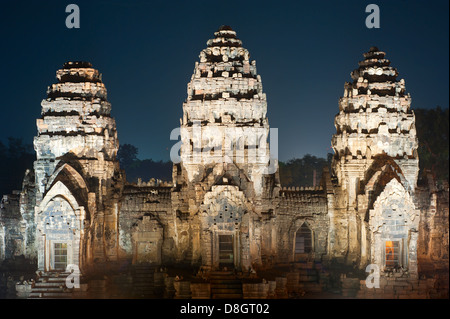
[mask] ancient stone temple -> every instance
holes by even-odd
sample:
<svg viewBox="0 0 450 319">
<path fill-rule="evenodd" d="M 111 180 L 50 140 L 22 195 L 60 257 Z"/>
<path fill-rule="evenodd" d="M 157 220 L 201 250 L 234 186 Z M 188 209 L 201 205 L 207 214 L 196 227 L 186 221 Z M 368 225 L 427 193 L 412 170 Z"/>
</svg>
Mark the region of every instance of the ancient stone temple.
<svg viewBox="0 0 450 319">
<path fill-rule="evenodd" d="M 37 121 L 38 134 L 34 141 L 37 158 L 34 167 L 36 194 L 34 212 L 34 222 L 28 224 L 28 231 L 34 233 L 30 245 L 34 244 L 39 270 L 65 269 L 68 264 L 76 264 L 83 270 L 87 265 L 117 258 L 117 233 L 118 203 L 114 199 L 116 192 L 116 182 L 121 179 L 116 155 L 118 148 L 117 132 L 114 119 L 110 117 L 111 106 L 107 100 L 107 93 L 100 74 L 88 63 L 68 62 L 56 74 L 59 83 L 51 85 L 47 92 L 47 98 L 42 101 L 42 116 Z"/>
<path fill-rule="evenodd" d="M 339 114 L 335 117 L 336 133 L 331 141 L 335 153 L 332 166 L 338 181 L 339 189 L 333 214 L 330 218 L 337 224 L 345 225 L 349 230 L 348 235 L 338 231 L 331 233 L 332 255 L 339 256 L 345 252 L 349 261 L 361 264 L 374 263 L 382 267 L 389 264 L 406 267 L 412 272 L 417 273 L 417 240 L 420 212 L 413 201 L 419 171 L 417 150 L 418 144 L 416 136 L 414 115 L 410 108 L 410 96 L 406 93 L 404 80 L 397 80 L 398 72 L 385 57 L 385 53 L 373 47 L 364 56 L 364 60 L 359 63 L 359 68 L 352 72 L 353 83 L 346 83 L 343 96 L 339 102 Z"/>
<path fill-rule="evenodd" d="M 21 256 L 35 265 L 40 275 L 29 297 L 51 296 L 44 279 L 64 272 L 68 265 L 77 265 L 81 270 L 84 293 L 70 290 L 73 296 L 103 297 L 228 298 L 296 298 L 304 296 L 382 298 L 439 298 L 448 296 L 448 276 L 441 275 L 448 267 L 448 186 L 438 189 L 430 176 L 425 184 L 418 184 L 418 143 L 410 96 L 406 92 L 405 81 L 397 79 L 398 73 L 382 51 L 372 46 L 351 76 L 352 82 L 346 83 L 335 120 L 336 134 L 331 138 L 334 154 L 331 170 L 324 168 L 320 186 L 286 188 L 281 186 L 272 137 L 276 132 L 269 127 L 266 96 L 254 61 L 230 27 L 222 26 L 200 53 L 189 83 L 178 130 L 172 131 L 175 147 L 172 181 L 128 182 L 116 159 L 118 140 L 116 128 L 100 73 L 88 62 L 67 62 L 57 73 L 58 82 L 49 87 L 46 98 L 42 102 L 42 117 L 37 120 L 38 133 L 34 142 L 37 158 L 33 170 L 27 171 L 22 190 L 3 198 L 0 214 L 0 257 L 6 260 Z M 366 282 L 368 264 L 379 273 L 380 287 L 370 288 Z"/>
</svg>

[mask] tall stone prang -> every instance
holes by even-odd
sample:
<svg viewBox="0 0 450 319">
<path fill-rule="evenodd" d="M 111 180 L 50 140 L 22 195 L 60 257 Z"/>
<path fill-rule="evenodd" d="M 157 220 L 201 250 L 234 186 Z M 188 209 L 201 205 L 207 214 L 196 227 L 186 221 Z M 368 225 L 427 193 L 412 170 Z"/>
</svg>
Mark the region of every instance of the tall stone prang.
<svg viewBox="0 0 450 319">
<path fill-rule="evenodd" d="M 183 105 L 183 116 L 181 120 L 181 163 L 174 165 L 173 178 L 176 192 L 172 195 L 174 210 L 188 222 L 195 225 L 194 240 L 191 247 L 177 247 L 182 250 L 192 250 L 192 263 L 201 262 L 205 266 L 215 266 L 228 262 L 240 267 L 248 268 L 253 263 L 260 263 L 260 238 L 250 238 L 249 232 L 256 214 L 273 210 L 272 203 L 265 204 L 264 201 L 279 183 L 277 164 L 276 160 L 271 160 L 268 140 L 269 132 L 266 95 L 263 91 L 261 77 L 257 74 L 255 61 L 251 61 L 248 50 L 242 47 L 242 41 L 236 37 L 236 32 L 227 26 L 222 26 L 215 34 L 215 38 L 207 41 L 207 48 L 200 52 L 200 61 L 195 63 L 195 69 L 187 88 L 188 96 Z M 226 240 L 228 245 L 235 247 L 235 253 L 229 261 L 221 260 L 218 253 L 221 240 Z"/>
<path fill-rule="evenodd" d="M 359 63 L 359 68 L 350 73 L 354 82 L 345 84 L 344 95 L 339 102 L 339 113 L 335 118 L 336 133 L 333 137 L 332 144 L 335 154 L 333 164 L 334 169 L 339 181 L 350 194 L 348 205 L 354 204 L 355 196 L 358 180 L 362 182 L 365 173 L 372 164 L 377 155 L 386 155 L 393 159 L 400 167 L 412 190 L 416 187 L 418 175 L 418 156 L 417 152 L 418 142 L 416 136 L 414 112 L 410 109 L 411 97 L 405 90 L 405 83 L 403 79 L 397 81 L 398 71 L 390 65 L 390 61 L 385 58 L 385 53 L 380 51 L 377 47 L 372 47 L 364 56 L 364 60 Z"/>
<path fill-rule="evenodd" d="M 21 190 L 2 197 L 0 204 L 0 262 L 0 273 L 22 264 L 28 267 L 37 260 L 37 280 L 28 296 L 43 298 L 59 296 L 121 298 L 142 297 L 161 298 L 295 298 L 307 295 L 328 297 L 340 287 L 342 297 L 385 298 L 448 298 L 448 183 L 438 186 L 430 173 L 416 186 L 418 169 L 417 142 L 413 114 L 403 80 L 397 81 L 397 72 L 378 49 L 372 47 L 353 74 L 353 83 L 346 83 L 332 143 L 335 153 L 331 173 L 328 167 L 323 169 L 320 185 L 296 187 L 281 187 L 276 160 L 272 162 L 267 140 L 269 130 L 266 99 L 254 63 L 231 27 L 222 26 L 200 54 L 200 60 L 188 85 L 188 97 L 184 104 L 180 130 L 171 131 L 171 139 L 180 132 L 181 138 L 170 152 L 181 151 L 179 162 L 174 160 L 172 182 L 156 180 L 127 182 L 116 158 L 118 143 L 115 123 L 110 114 L 111 109 L 100 74 L 87 62 L 68 62 L 57 73 L 58 82 L 48 88 L 48 96 L 42 103 L 42 116 L 38 121 L 38 136 L 34 139 L 37 158 L 33 170 L 26 171 Z M 70 264 L 78 265 L 88 288 L 73 291 L 58 287 L 66 278 L 65 267 Z M 379 288 L 371 288 L 365 278 L 375 277 L 380 273 Z M 15 288 L 22 298 L 29 290 L 29 285 L 18 283 Z"/>
<path fill-rule="evenodd" d="M 359 68 L 350 73 L 354 82 L 345 84 L 344 96 L 339 101 L 340 112 L 335 119 L 336 133 L 331 141 L 335 153 L 332 165 L 333 172 L 337 178 L 336 197 L 334 207 L 330 211 L 330 223 L 335 226 L 330 229 L 330 251 L 334 256 L 347 258 L 347 262 L 363 266 L 369 263 L 376 264 L 382 269 L 388 269 L 392 266 L 408 269 L 412 274 L 417 273 L 417 241 L 419 217 L 420 213 L 414 203 L 415 191 L 419 171 L 417 150 L 418 144 L 416 135 L 414 114 L 410 108 L 411 96 L 405 92 L 405 80 L 397 80 L 398 72 L 385 57 L 385 53 L 373 47 L 364 55 L 365 59 L 359 63 Z M 390 252 L 395 250 L 395 261 L 390 260 Z"/>
<path fill-rule="evenodd" d="M 262 89 L 261 77 L 257 73 L 255 60 L 251 61 L 248 50 L 242 47 L 242 41 L 236 38 L 236 32 L 227 26 L 222 26 L 215 34 L 215 38 L 207 41 L 207 48 L 200 52 L 200 62 L 196 62 L 194 72 L 188 86 L 188 96 L 186 101 L 183 105 L 183 112 L 181 138 L 183 143 L 181 148 L 182 164 L 186 170 L 188 179 L 192 182 L 201 175 L 204 168 L 211 164 L 224 164 L 223 170 L 226 170 L 227 163 L 235 165 L 244 170 L 253 184 L 254 191 L 261 196 L 264 170 L 267 166 L 270 154 L 268 144 L 269 125 L 267 115 L 267 105 L 266 96 Z M 254 147 L 258 142 L 260 147 Z M 205 148 L 211 149 L 206 153 Z"/>
<path fill-rule="evenodd" d="M 36 186 L 36 204 L 35 209 L 36 231 L 36 245 L 39 269 L 48 270 L 63 267 L 68 264 L 78 264 L 81 268 L 92 261 L 114 260 L 116 255 L 115 238 L 117 231 L 116 221 L 118 209 L 112 198 L 114 194 L 115 180 L 119 179 L 119 167 L 116 158 L 118 144 L 115 120 L 110 116 L 111 106 L 107 99 L 107 91 L 101 79 L 101 74 L 88 62 L 67 62 L 56 74 L 58 82 L 48 87 L 47 98 L 42 101 L 42 116 L 37 121 L 38 134 L 35 138 L 34 145 L 37 155 L 37 159 L 34 165 Z M 103 234 L 107 234 L 109 239 L 103 240 Z"/>
</svg>

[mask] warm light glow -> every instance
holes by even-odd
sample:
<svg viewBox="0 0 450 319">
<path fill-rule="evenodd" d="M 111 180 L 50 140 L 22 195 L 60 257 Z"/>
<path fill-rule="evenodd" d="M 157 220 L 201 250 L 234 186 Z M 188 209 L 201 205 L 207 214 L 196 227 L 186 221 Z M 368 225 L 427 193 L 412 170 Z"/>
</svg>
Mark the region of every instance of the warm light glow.
<svg viewBox="0 0 450 319">
<path fill-rule="evenodd" d="M 385 246 L 385 256 L 386 266 L 389 267 L 393 267 L 398 265 L 398 242 L 390 241 L 386 241 Z"/>
</svg>

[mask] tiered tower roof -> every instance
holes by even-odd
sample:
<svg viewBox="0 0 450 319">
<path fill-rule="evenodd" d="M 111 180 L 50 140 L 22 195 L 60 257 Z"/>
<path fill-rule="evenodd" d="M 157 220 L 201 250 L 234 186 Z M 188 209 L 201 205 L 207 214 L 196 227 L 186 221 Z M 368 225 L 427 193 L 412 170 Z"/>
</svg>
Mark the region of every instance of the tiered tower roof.
<svg viewBox="0 0 450 319">
<path fill-rule="evenodd" d="M 332 142 L 337 158 L 343 157 L 348 159 L 357 158 L 370 158 L 378 154 L 386 154 L 394 158 L 417 158 L 417 145 L 414 114 L 410 108 L 411 100 L 410 95 L 406 93 L 404 79 L 397 80 L 398 71 L 390 65 L 390 61 L 385 58 L 385 53 L 373 47 L 364 55 L 365 59 L 359 63 L 359 68 L 353 71 L 351 75 L 353 82 L 345 84 L 344 96 L 339 101 L 340 112 L 335 119 L 335 124 L 337 131 Z"/>
<path fill-rule="evenodd" d="M 257 74 L 255 61 L 251 61 L 249 51 L 242 47 L 242 41 L 237 38 L 236 32 L 228 26 L 222 26 L 214 34 L 214 38 L 207 41 L 207 47 L 202 50 L 199 57 L 200 61 L 196 62 L 194 72 L 187 87 L 188 95 L 186 100 L 183 104 L 183 117 L 181 121 L 181 136 L 182 144 L 180 153 L 182 162 L 187 171 L 189 181 L 202 177 L 204 165 L 218 165 L 226 168 L 228 164 L 239 166 L 254 183 L 256 193 L 260 194 L 262 190 L 262 175 L 270 160 L 270 153 L 268 145 L 269 123 L 266 115 L 267 111 L 267 105 L 266 96 L 263 92 L 261 77 Z M 216 175 L 224 174 L 224 171 L 217 170 Z"/>
<path fill-rule="evenodd" d="M 335 118 L 336 133 L 332 140 L 332 145 L 335 152 L 334 161 L 334 167 L 339 179 L 343 178 L 343 173 L 350 170 L 359 171 L 362 175 L 372 163 L 375 156 L 380 155 L 387 156 L 397 161 L 409 182 L 414 185 L 417 178 L 418 169 L 417 165 L 418 161 L 417 149 L 418 145 L 415 126 L 415 117 L 410 107 L 412 97 L 406 92 L 405 81 L 397 79 L 398 71 L 390 65 L 390 61 L 385 58 L 386 54 L 375 47 L 371 47 L 369 52 L 363 54 L 365 59 L 359 63 L 359 67 L 351 73 L 353 81 L 345 84 L 344 95 L 339 102 L 340 111 Z"/>
<path fill-rule="evenodd" d="M 52 158 L 61 156 L 69 152 L 73 152 L 79 156 L 90 156 L 86 153 L 93 149 L 97 152 L 104 152 L 105 157 L 114 160 L 118 145 L 115 120 L 110 116 L 111 106 L 107 99 L 107 90 L 101 79 L 101 74 L 88 62 L 66 62 L 56 73 L 57 82 L 48 87 L 47 98 L 42 101 L 42 117 L 37 120 L 38 134 L 35 140 L 35 147 L 37 151 L 38 158 Z"/>
<path fill-rule="evenodd" d="M 262 90 L 261 78 L 256 74 L 256 61 L 250 61 L 250 55 L 247 49 L 242 47 L 242 41 L 236 37 L 236 32 L 227 26 L 222 26 L 214 35 L 216 37 L 207 41 L 207 47 L 200 54 L 200 63 L 196 62 L 194 73 L 188 87 L 188 97 L 183 106 L 183 124 L 188 125 L 197 120 L 212 123 L 231 123 L 239 125 L 239 123 L 254 123 L 267 124 L 266 112 L 267 108 L 266 97 Z"/>
<path fill-rule="evenodd" d="M 353 80 L 353 87 L 357 88 L 359 93 L 363 93 L 376 95 L 405 96 L 405 89 L 404 82 L 397 82 L 398 71 L 390 65 L 390 61 L 385 58 L 386 53 L 381 51 L 376 47 L 371 47 L 369 52 L 363 54 L 365 59 L 359 62 L 359 68 L 350 73 Z M 359 81 L 362 77 L 363 81 Z"/>
</svg>

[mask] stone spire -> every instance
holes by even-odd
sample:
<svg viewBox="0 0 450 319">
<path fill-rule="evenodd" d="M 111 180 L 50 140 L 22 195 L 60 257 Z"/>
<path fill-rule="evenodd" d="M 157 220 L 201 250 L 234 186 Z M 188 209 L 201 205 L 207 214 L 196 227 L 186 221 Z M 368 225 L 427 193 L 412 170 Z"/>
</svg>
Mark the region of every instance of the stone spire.
<svg viewBox="0 0 450 319">
<path fill-rule="evenodd" d="M 111 106 L 107 99 L 107 91 L 101 79 L 101 74 L 87 62 L 67 62 L 56 73 L 57 83 L 51 85 L 47 91 L 47 98 L 42 101 L 41 119 L 37 119 L 38 136 L 33 140 L 37 156 L 36 177 L 41 189 L 45 182 L 44 175 L 51 176 L 59 160 L 67 154 L 80 159 L 94 158 L 111 162 L 115 161 L 118 145 L 117 134 L 115 120 L 110 116 Z"/>
<path fill-rule="evenodd" d="M 214 33 L 215 37 L 207 41 L 207 47 L 200 52 L 200 62 L 196 62 L 193 74 L 187 90 L 188 95 L 183 107 L 183 117 L 181 121 L 181 137 L 182 141 L 181 154 L 183 167 L 187 168 L 189 181 L 193 180 L 195 176 L 200 176 L 205 164 L 220 163 L 226 167 L 228 163 L 236 164 L 246 171 L 254 183 L 258 194 L 262 187 L 262 172 L 269 162 L 269 150 L 267 140 L 269 130 L 266 96 L 263 92 L 261 78 L 256 72 L 256 61 L 251 61 L 249 51 L 242 47 L 242 41 L 236 37 L 236 32 L 227 26 L 222 26 Z M 251 162 L 248 149 L 252 149 L 251 142 L 241 139 L 240 145 L 243 156 L 237 159 L 234 155 L 226 157 L 225 148 L 228 143 L 224 136 L 233 139 L 240 137 L 246 137 L 250 131 L 257 135 L 257 141 L 262 141 L 263 151 L 259 147 L 259 157 L 256 162 Z M 191 160 L 197 150 L 205 150 L 205 148 L 215 149 L 209 154 L 202 153 L 202 158 L 193 165 Z M 201 134 L 195 132 L 196 126 L 201 129 Z"/>
<path fill-rule="evenodd" d="M 364 173 L 372 163 L 375 156 L 383 154 L 393 159 L 400 167 L 405 177 L 413 188 L 416 184 L 418 171 L 418 157 L 417 152 L 418 142 L 416 137 L 415 120 L 414 114 L 410 108 L 411 98 L 405 90 L 405 80 L 397 80 L 398 72 L 385 57 L 386 53 L 381 51 L 376 47 L 371 47 L 369 52 L 363 54 L 365 59 L 359 63 L 359 67 L 350 74 L 354 82 L 345 84 L 344 95 L 339 102 L 340 111 L 335 118 L 336 133 L 332 139 L 332 145 L 335 152 L 333 167 L 340 182 L 347 182 L 349 171 L 354 171 L 354 176 L 363 181 Z"/>
<path fill-rule="evenodd" d="M 223 25 L 215 34 L 215 38 L 207 41 L 207 48 L 200 52 L 200 62 L 195 64 L 194 73 L 188 86 L 188 97 L 183 106 L 183 124 L 187 125 L 196 120 L 224 124 L 233 124 L 254 122 L 263 125 L 269 125 L 266 117 L 267 107 L 266 96 L 262 89 L 261 79 L 256 70 L 256 61 L 250 61 L 250 55 L 247 49 L 242 47 L 242 41 L 236 38 L 236 32 L 229 27 Z"/>
<path fill-rule="evenodd" d="M 55 269 L 66 265 L 56 265 L 52 256 L 45 253 L 54 243 L 63 242 L 67 244 L 67 263 L 78 265 L 81 270 L 94 260 L 102 262 L 107 258 L 114 260 L 116 252 L 114 234 L 108 239 L 92 235 L 99 233 L 98 228 L 112 234 L 117 233 L 116 204 L 114 196 L 120 187 L 120 177 L 119 164 L 116 158 L 118 144 L 115 120 L 110 116 L 111 106 L 107 99 L 107 91 L 101 79 L 101 74 L 87 62 L 67 62 L 55 73 L 58 81 L 47 89 L 47 98 L 42 101 L 42 116 L 37 121 L 38 134 L 33 141 L 38 158 L 34 164 L 36 185 L 36 202 L 35 211 L 38 264 L 39 269 L 44 270 Z M 86 242 L 86 250 L 79 250 Z"/>
<path fill-rule="evenodd" d="M 242 41 L 236 38 L 236 32 L 232 30 L 233 29 L 229 26 L 225 26 L 225 25 L 220 27 L 218 31 L 214 33 L 215 37 L 214 39 L 211 39 L 207 41 L 207 46 L 210 47 L 242 47 Z"/>
</svg>

